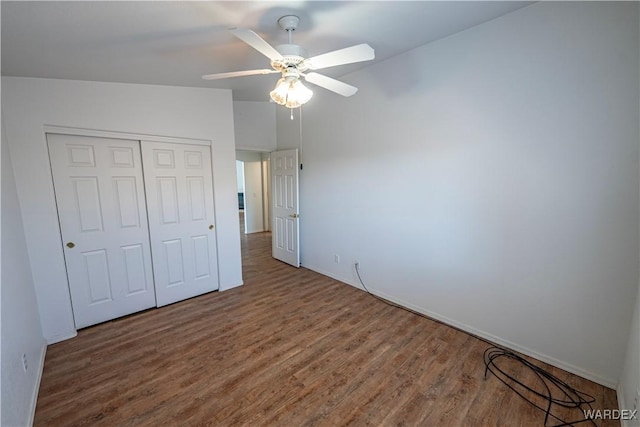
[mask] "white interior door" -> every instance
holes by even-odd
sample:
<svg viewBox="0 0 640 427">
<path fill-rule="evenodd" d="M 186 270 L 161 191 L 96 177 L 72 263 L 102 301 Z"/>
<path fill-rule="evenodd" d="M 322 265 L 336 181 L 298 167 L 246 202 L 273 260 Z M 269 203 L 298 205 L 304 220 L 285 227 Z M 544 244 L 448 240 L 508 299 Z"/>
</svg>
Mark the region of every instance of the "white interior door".
<svg viewBox="0 0 640 427">
<path fill-rule="evenodd" d="M 156 305 L 154 290 L 139 141 L 135 141 L 67 135 L 47 134 L 48 142 L 71 297 L 76 327 L 81 328 L 152 307 Z"/>
<path fill-rule="evenodd" d="M 141 141 L 142 148 L 150 234 L 153 261 L 157 306 L 162 306 L 218 289 L 217 255 L 214 222 L 213 186 L 210 147 L 197 145 L 164 143 Z"/>
<path fill-rule="evenodd" d="M 291 150 L 271 152 L 271 169 L 273 206 L 272 215 L 273 219 L 272 232 L 272 257 L 297 267 L 300 265 L 299 237 L 298 174 L 298 152 L 296 148 Z"/>
</svg>

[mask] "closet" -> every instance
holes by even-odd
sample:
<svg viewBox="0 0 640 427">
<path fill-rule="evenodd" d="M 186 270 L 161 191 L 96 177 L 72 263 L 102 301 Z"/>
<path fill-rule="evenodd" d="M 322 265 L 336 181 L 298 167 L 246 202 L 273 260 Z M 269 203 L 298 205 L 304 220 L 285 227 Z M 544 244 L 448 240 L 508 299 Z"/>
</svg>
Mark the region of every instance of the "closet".
<svg viewBox="0 0 640 427">
<path fill-rule="evenodd" d="M 75 135 L 47 134 L 56 201 L 75 323 L 78 329 L 156 306 L 161 306 L 218 289 L 217 259 L 210 146 L 202 145 L 119 139 Z"/>
</svg>

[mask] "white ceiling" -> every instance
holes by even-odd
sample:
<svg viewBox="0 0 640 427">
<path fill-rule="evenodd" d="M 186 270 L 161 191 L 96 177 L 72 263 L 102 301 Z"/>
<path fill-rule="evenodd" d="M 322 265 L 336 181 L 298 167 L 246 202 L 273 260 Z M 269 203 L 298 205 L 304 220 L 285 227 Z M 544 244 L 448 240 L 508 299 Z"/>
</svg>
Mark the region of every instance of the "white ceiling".
<svg viewBox="0 0 640 427">
<path fill-rule="evenodd" d="M 274 46 L 286 42 L 286 33 L 278 27 L 277 20 L 281 15 L 296 14 L 302 19 L 293 36 L 294 43 L 304 46 L 311 56 L 361 43 L 369 43 L 376 51 L 376 60 L 365 63 L 338 67 L 321 71 L 329 76 L 337 77 L 435 40 L 495 18 L 528 5 L 532 2 L 486 1 L 454 2 L 438 1 L 328 1 L 246 2 L 228 1 L 204 2 L 109 1 L 59 2 L 55 1 L 33 2 L 1 1 L 1 75 L 233 89 L 233 99 L 247 101 L 266 101 L 278 75 L 261 75 L 206 82 L 200 78 L 204 74 L 251 69 L 270 68 L 268 59 L 230 34 L 227 29 L 234 26 L 252 29 Z"/>
</svg>

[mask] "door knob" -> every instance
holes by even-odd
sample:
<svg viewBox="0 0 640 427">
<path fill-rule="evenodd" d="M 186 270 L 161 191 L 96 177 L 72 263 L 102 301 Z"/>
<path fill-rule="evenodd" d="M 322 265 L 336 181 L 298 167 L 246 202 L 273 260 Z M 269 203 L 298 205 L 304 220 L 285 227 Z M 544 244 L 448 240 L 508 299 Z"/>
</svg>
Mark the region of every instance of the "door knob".
<svg viewBox="0 0 640 427">
<path fill-rule="evenodd" d="M 209 225 L 208 229 L 209 227 L 209 230 L 213 230 L 214 229 L 214 225 Z"/>
<path fill-rule="evenodd" d="M 290 214 L 289 217 L 296 218 L 300 217 L 299 216 L 299 214 L 295 213 L 294 214 Z"/>
<path fill-rule="evenodd" d="M 69 242 L 65 245 L 69 248 L 70 248 L 70 249 L 75 247 L 75 244 L 73 242 Z"/>
</svg>

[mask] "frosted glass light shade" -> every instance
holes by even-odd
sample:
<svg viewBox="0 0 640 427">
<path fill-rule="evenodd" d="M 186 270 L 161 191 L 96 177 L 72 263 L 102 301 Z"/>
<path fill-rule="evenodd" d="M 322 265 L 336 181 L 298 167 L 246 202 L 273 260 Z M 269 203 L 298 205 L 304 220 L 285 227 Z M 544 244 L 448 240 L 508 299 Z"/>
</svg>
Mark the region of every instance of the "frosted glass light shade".
<svg viewBox="0 0 640 427">
<path fill-rule="evenodd" d="M 281 78 L 277 83 L 273 91 L 270 92 L 270 96 L 273 101 L 288 108 L 297 108 L 309 101 L 313 95 L 313 92 L 302 84 L 298 79 L 289 79 Z"/>
<path fill-rule="evenodd" d="M 304 86 L 300 80 L 296 80 L 291 86 L 289 92 L 286 105 L 289 108 L 295 108 L 299 107 L 303 104 L 307 103 L 313 96 L 313 92 L 305 86 Z"/>
<path fill-rule="evenodd" d="M 289 89 L 289 83 L 283 78 L 278 80 L 275 88 L 270 92 L 270 96 L 273 101 L 280 105 L 286 105 L 287 96 Z"/>
</svg>

